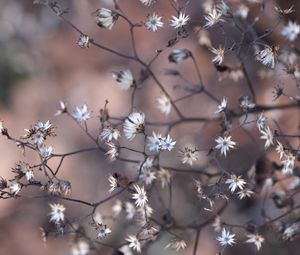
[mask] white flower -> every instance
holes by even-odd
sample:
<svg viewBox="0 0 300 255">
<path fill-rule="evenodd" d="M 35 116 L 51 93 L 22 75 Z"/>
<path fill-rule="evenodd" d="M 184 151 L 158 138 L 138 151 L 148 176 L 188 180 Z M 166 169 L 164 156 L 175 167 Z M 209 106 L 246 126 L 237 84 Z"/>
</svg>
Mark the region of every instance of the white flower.
<svg viewBox="0 0 300 255">
<path fill-rule="evenodd" d="M 161 150 L 161 147 L 162 135 L 158 133 L 155 133 L 153 130 L 152 136 L 148 136 L 147 139 L 150 141 L 147 144 L 147 146 L 150 151 L 154 151 L 157 152 Z"/>
<path fill-rule="evenodd" d="M 226 180 L 225 184 L 229 184 L 229 187 L 228 188 L 230 189 L 231 193 L 235 193 L 234 192 L 238 187 L 241 190 L 243 190 L 244 186 L 246 183 L 243 178 L 240 177 L 242 176 L 236 176 L 235 174 L 231 174 L 230 178 Z"/>
<path fill-rule="evenodd" d="M 25 172 L 25 176 L 27 180 L 27 181 L 31 181 L 34 177 L 34 174 L 32 170 L 28 170 Z"/>
<path fill-rule="evenodd" d="M 295 165 L 295 161 L 296 157 L 289 153 L 284 155 L 285 159 L 282 162 L 283 166 L 282 171 L 283 174 L 287 175 L 291 175 L 293 174 L 293 170 Z"/>
<path fill-rule="evenodd" d="M 168 133 L 167 137 L 163 138 L 161 142 L 161 148 L 162 150 L 166 150 L 171 151 L 174 147 L 176 143 L 176 141 L 173 141 L 169 134 Z"/>
<path fill-rule="evenodd" d="M 54 222 L 55 224 L 59 224 L 59 223 L 64 221 L 65 217 L 64 219 L 64 211 L 67 209 L 61 204 L 50 204 L 51 210 L 50 214 L 51 218 L 50 217 L 50 222 Z"/>
<path fill-rule="evenodd" d="M 145 189 L 143 188 L 145 187 L 139 187 L 138 185 L 134 185 L 134 190 L 135 188 L 136 193 L 133 194 L 132 197 L 135 201 L 136 206 L 139 207 L 144 207 L 146 204 L 148 200 Z"/>
<path fill-rule="evenodd" d="M 228 5 L 226 4 L 224 0 L 220 0 L 222 1 L 216 5 L 215 8 L 224 15 L 226 15 L 230 9 Z"/>
<path fill-rule="evenodd" d="M 261 235 L 257 234 L 249 234 L 247 235 L 248 239 L 247 238 L 246 243 L 254 243 L 255 247 L 256 245 L 257 250 L 260 250 L 261 247 L 263 242 L 264 242 L 264 238 Z"/>
<path fill-rule="evenodd" d="M 230 245 L 231 247 L 235 242 L 235 238 L 234 240 L 235 234 L 232 234 L 224 228 L 223 229 L 221 235 L 217 237 L 217 240 L 220 244 L 222 246 Z"/>
<path fill-rule="evenodd" d="M 110 233 L 111 233 L 111 231 L 106 225 L 100 224 L 97 226 L 98 230 L 97 238 L 100 238 L 101 239 L 105 237 Z"/>
<path fill-rule="evenodd" d="M 157 99 L 156 102 L 157 100 L 157 107 L 160 111 L 162 113 L 166 115 L 169 115 L 171 111 L 171 107 L 172 105 L 169 99 L 165 94 L 161 94 Z"/>
<path fill-rule="evenodd" d="M 35 124 L 34 128 L 36 131 L 40 131 L 45 132 L 49 129 L 50 129 L 52 125 L 51 124 L 49 120 L 44 123 L 40 121 Z"/>
<path fill-rule="evenodd" d="M 198 152 L 196 150 L 189 147 L 184 147 L 181 151 L 180 149 L 181 159 L 182 164 L 187 164 L 191 166 L 195 160 L 196 161 L 198 158 Z"/>
<path fill-rule="evenodd" d="M 116 159 L 118 157 L 119 153 L 118 149 L 116 145 L 110 142 L 106 143 L 106 144 L 109 148 L 109 150 L 104 154 L 107 155 L 108 155 L 112 161 Z"/>
<path fill-rule="evenodd" d="M 128 140 L 132 140 L 136 135 L 136 134 L 144 132 L 144 125 L 145 117 L 144 113 L 134 112 L 130 114 L 126 119 L 123 126 L 123 129 L 125 136 Z"/>
<path fill-rule="evenodd" d="M 174 249 L 177 252 L 181 250 L 184 250 L 185 249 L 187 245 L 185 241 L 181 239 L 176 238 L 176 239 L 171 240 L 165 247 L 165 249 L 170 248 Z"/>
<path fill-rule="evenodd" d="M 260 138 L 265 140 L 265 148 L 266 148 L 270 147 L 273 143 L 273 137 L 274 137 L 272 132 L 269 127 L 268 125 L 268 127 L 260 131 L 261 133 L 261 134 Z"/>
<path fill-rule="evenodd" d="M 86 104 L 84 104 L 81 108 L 77 106 L 76 109 L 72 115 L 74 119 L 80 122 L 85 121 L 87 121 L 90 117 L 90 112 L 89 112 Z"/>
<path fill-rule="evenodd" d="M 38 145 L 42 145 L 44 142 L 44 134 L 42 132 L 38 131 L 32 135 L 32 139 L 34 143 Z"/>
<path fill-rule="evenodd" d="M 241 200 L 247 197 L 251 197 L 254 193 L 252 190 L 245 188 L 247 189 L 240 190 L 242 191 L 237 192 L 239 199 Z"/>
<path fill-rule="evenodd" d="M 171 21 L 170 26 L 171 26 L 177 29 L 177 28 L 184 27 L 182 26 L 186 25 L 190 18 L 189 15 L 185 15 L 184 13 L 180 12 L 178 17 L 174 16 L 173 15 Z"/>
<path fill-rule="evenodd" d="M 184 60 L 190 57 L 191 56 L 191 52 L 189 50 L 185 49 L 176 49 L 172 51 L 168 57 L 170 63 L 171 62 L 176 63 L 176 64 L 180 63 Z"/>
<path fill-rule="evenodd" d="M 140 180 L 144 182 L 147 185 L 153 184 L 152 183 L 156 178 L 155 172 L 150 169 L 142 168 L 142 171 L 140 176 Z"/>
<path fill-rule="evenodd" d="M 246 95 L 247 96 L 243 96 L 240 100 L 240 106 L 243 110 L 248 111 L 246 110 L 252 109 L 256 106 L 255 105 L 252 101 L 250 96 Z"/>
<path fill-rule="evenodd" d="M 159 168 L 161 169 L 157 172 L 158 178 L 160 180 L 162 188 L 166 187 L 170 182 L 171 178 L 171 173 L 170 171 L 163 168 Z"/>
<path fill-rule="evenodd" d="M 110 30 L 112 29 L 114 25 L 118 18 L 118 14 L 115 12 L 109 9 L 105 8 L 100 8 L 102 9 L 97 10 L 97 14 L 96 21 L 98 26 L 106 28 Z"/>
<path fill-rule="evenodd" d="M 211 52 L 215 54 L 216 55 L 212 60 L 212 62 L 218 65 L 221 65 L 224 59 L 225 49 L 223 46 L 219 46 L 219 48 L 217 49 L 213 47 L 211 47 L 209 48 Z"/>
<path fill-rule="evenodd" d="M 206 21 L 206 24 L 203 26 L 206 28 L 211 27 L 219 22 L 223 22 L 226 21 L 221 18 L 222 14 L 223 13 L 219 11 L 215 8 L 212 8 L 208 14 L 209 15 L 205 15 L 204 17 Z"/>
<path fill-rule="evenodd" d="M 229 149 L 234 148 L 234 147 L 236 144 L 235 142 L 231 141 L 231 136 L 226 136 L 224 137 L 219 137 L 216 139 L 215 140 L 217 144 L 215 147 L 216 149 L 220 149 L 221 151 L 221 155 L 222 153 L 225 157 L 227 153 L 228 150 L 229 152 Z"/>
<path fill-rule="evenodd" d="M 126 91 L 124 90 L 128 90 L 131 87 L 135 86 L 135 81 L 131 72 L 128 68 L 127 70 L 125 70 L 117 72 L 113 72 L 112 76 L 116 81 L 120 89 Z"/>
<path fill-rule="evenodd" d="M 267 45 L 266 44 L 264 49 L 259 51 L 256 56 L 256 59 L 262 63 L 263 65 L 268 66 L 272 68 L 276 67 L 275 66 L 275 61 L 277 54 L 278 48 L 276 47 L 271 47 Z"/>
<path fill-rule="evenodd" d="M 155 1 L 153 0 L 140 0 L 140 2 L 147 6 L 149 6 Z"/>
<path fill-rule="evenodd" d="M 82 48 L 89 48 L 90 44 L 90 40 L 88 36 L 86 35 L 80 35 L 80 36 L 76 43 L 77 43 L 78 46 Z"/>
<path fill-rule="evenodd" d="M 163 27 L 163 22 L 161 21 L 162 17 L 157 15 L 158 14 L 154 13 L 153 14 L 148 16 L 148 19 L 146 23 L 145 21 L 145 25 L 147 29 L 153 32 L 156 32 L 157 31 L 159 27 Z"/>
<path fill-rule="evenodd" d="M 43 147 L 39 147 L 39 151 L 40 155 L 44 158 L 48 158 L 49 157 L 52 155 L 53 148 L 51 146 L 47 147 L 45 146 L 41 146 Z"/>
<path fill-rule="evenodd" d="M 265 118 L 263 113 L 261 113 L 258 117 L 256 122 L 257 128 L 260 130 L 258 131 L 263 131 L 261 130 L 265 129 Z"/>
<path fill-rule="evenodd" d="M 117 141 L 120 136 L 120 134 L 119 130 L 111 126 L 109 126 L 105 128 L 101 131 L 100 136 L 100 138 L 103 140 L 107 140 L 105 141 L 109 142 L 113 139 Z"/>
<path fill-rule="evenodd" d="M 295 22 L 289 21 L 287 25 L 283 27 L 281 34 L 285 37 L 290 41 L 294 41 L 297 37 L 300 32 L 300 26 Z"/>
<path fill-rule="evenodd" d="M 295 222 L 297 223 L 294 223 L 285 229 L 283 233 L 283 238 L 284 240 L 288 240 L 292 238 L 299 230 L 300 225 L 299 222 Z"/>
<path fill-rule="evenodd" d="M 18 194 L 22 187 L 20 183 L 16 182 L 11 182 L 13 183 L 9 185 L 10 194 L 11 192 L 13 195 L 17 195 Z"/>
<path fill-rule="evenodd" d="M 215 111 L 215 113 L 219 113 L 224 111 L 226 109 L 227 105 L 227 100 L 228 99 L 224 98 L 223 99 L 220 104 L 220 105 L 217 106 L 217 111 Z"/>
<path fill-rule="evenodd" d="M 108 179 L 110 187 L 109 191 L 110 193 L 115 190 L 118 186 L 118 181 L 113 175 L 109 175 Z"/>
<path fill-rule="evenodd" d="M 138 252 L 139 254 L 141 251 L 141 245 L 136 235 L 127 235 L 127 238 L 125 240 L 129 242 L 129 247 L 134 250 Z"/>
<path fill-rule="evenodd" d="M 62 114 L 67 112 L 67 108 L 66 104 L 62 101 L 59 101 L 60 105 L 60 109 L 58 110 L 57 111 L 54 115 L 55 116 L 57 116 L 62 115 Z"/>
</svg>

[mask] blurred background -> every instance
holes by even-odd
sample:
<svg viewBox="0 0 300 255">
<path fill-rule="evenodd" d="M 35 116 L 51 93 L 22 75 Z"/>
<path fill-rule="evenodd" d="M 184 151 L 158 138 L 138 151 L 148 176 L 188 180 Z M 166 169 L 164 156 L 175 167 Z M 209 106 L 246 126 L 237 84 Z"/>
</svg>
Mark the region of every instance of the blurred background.
<svg viewBox="0 0 300 255">
<path fill-rule="evenodd" d="M 54 118 L 54 114 L 59 107 L 59 100 L 65 101 L 70 109 L 86 103 L 92 111 L 92 118 L 89 122 L 90 131 L 97 136 L 99 132 L 99 110 L 105 105 L 105 99 L 109 100 L 109 111 L 112 116 L 126 116 L 129 112 L 130 94 L 119 89 L 112 78 L 111 72 L 129 68 L 137 78 L 141 68 L 136 64 L 95 48 L 83 49 L 75 45 L 79 35 L 64 23 L 49 9 L 41 5 L 33 5 L 32 0 L 0 0 L 0 118 L 13 136 L 18 137 L 24 134 L 24 129 L 28 128 L 39 120 L 43 121 L 50 120 L 56 128 L 57 136 L 48 141 L 53 147 L 57 154 L 91 146 L 91 142 L 71 120 L 63 116 Z M 40 193 L 39 189 L 34 187 L 26 190 L 23 198 L 0 201 L 0 255 L 70 254 L 71 238 L 67 237 L 49 238 L 47 245 L 43 243 L 39 227 L 49 224 L 49 205 L 54 199 L 30 199 Z M 136 167 L 131 164 L 111 163 L 100 153 L 91 152 L 68 158 L 64 163 L 60 178 L 69 180 L 72 184 L 72 197 L 90 201 L 98 201 L 107 196 L 108 185 L 107 176 L 113 171 L 135 172 Z M 244 77 L 236 83 L 228 79 L 220 80 L 211 61 L 212 55 L 209 51 L 198 44 L 193 28 L 204 23 L 202 7 L 203 1 L 192 0 L 186 10 L 193 18 L 188 29 L 190 36 L 176 44 L 173 48 L 189 48 L 195 56 L 204 77 L 204 82 L 209 91 L 219 98 L 228 97 L 229 107 L 238 108 L 238 98 L 249 94 Z M 119 21 L 111 32 L 97 27 L 93 12 L 101 7 L 112 7 L 110 0 L 81 0 L 73 1 L 58 1 L 63 6 L 69 8 L 68 18 L 82 30 L 97 41 L 125 53 L 131 53 L 130 38 L 126 23 Z M 238 144 L 239 149 L 221 162 L 224 167 L 238 173 L 245 173 L 264 153 L 264 144 L 258 140 L 258 134 L 254 126 L 247 126 L 248 133 L 241 129 L 235 132 L 234 137 Z M 177 142 L 177 150 L 165 156 L 164 165 L 180 166 L 179 149 L 187 144 L 207 148 L 213 145 L 213 140 L 220 130 L 218 123 L 202 125 L 198 124 L 181 125 L 172 131 L 172 136 Z M 282 72 L 283 67 L 279 67 L 265 79 L 260 79 L 258 71 L 262 69 L 261 65 L 250 58 L 246 64 L 260 104 L 289 103 L 286 98 L 272 102 L 272 91 L 275 85 L 284 85 L 288 93 L 294 94 L 293 80 Z M 195 203 L 198 197 L 190 195 L 193 176 L 182 175 L 175 180 L 174 211 L 179 222 L 184 222 L 191 217 L 195 217 Z M 145 28 L 137 29 L 136 38 L 138 52 L 145 61 L 149 61 L 156 51 L 164 47 L 167 41 L 174 37 L 174 30 L 166 27 L 155 33 L 149 32 Z M 168 117 L 163 116 L 155 106 L 156 98 L 161 92 L 150 78 L 137 93 L 135 109 L 145 112 L 148 120 L 165 121 L 177 119 L 174 112 Z M 174 12 L 168 1 L 157 0 L 154 6 L 146 8 L 137 0 L 120 1 L 120 5 L 130 18 L 136 22 L 145 21 L 147 14 L 155 11 L 162 16 L 166 26 Z M 15 144 L 0 137 L 0 176 L 7 179 L 12 178 L 11 168 L 19 161 L 34 162 L 35 156 L 28 153 L 24 156 Z M 253 200 L 231 206 L 223 216 L 229 218 L 229 222 L 243 224 L 251 218 L 259 218 L 262 199 L 258 196 Z M 178 104 L 186 116 L 211 116 L 216 109 L 216 104 L 202 94 Z M 170 64 L 167 57 L 172 49 L 167 49 L 152 68 L 174 99 L 183 95 L 182 90 L 174 90 L 174 86 L 182 85 L 183 81 L 175 78 L 163 75 L 163 68 L 178 68 L 174 64 Z M 274 3 L 284 8 L 294 5 L 295 12 L 288 17 L 299 22 L 300 1 L 267 1 L 265 13 L 256 26 L 257 31 L 262 33 L 273 24 L 276 15 L 273 9 Z M 299 242 L 295 241 L 284 243 L 274 234 L 269 234 L 260 254 L 299 254 Z M 284 111 L 274 111 L 266 113 L 268 118 L 284 124 L 280 126 L 285 133 L 295 133 L 299 131 L 299 111 L 291 108 Z M 219 249 L 215 240 L 216 234 L 210 226 L 202 231 L 198 251 L 198 255 L 215 254 Z M 110 243 L 122 242 L 125 235 L 121 222 L 109 222 L 112 233 L 108 239 Z M 69 217 L 76 217 L 87 213 L 86 207 L 64 202 L 67 208 L 66 213 Z M 255 249 L 247 244 L 241 243 L 226 252 L 229 254 L 255 254 Z M 147 254 L 174 254 L 161 248 L 167 244 L 167 238 L 163 238 L 150 247 Z M 191 82 L 197 83 L 197 77 L 192 63 L 188 62 L 181 65 L 180 69 Z M 284 46 L 286 42 L 280 35 L 280 25 L 273 35 L 266 38 L 266 43 Z M 215 47 L 224 42 L 224 38 L 219 30 L 210 29 L 211 39 Z M 194 234 L 187 232 L 188 248 L 181 254 L 191 254 Z M 102 215 L 109 214 L 112 202 L 99 208 Z M 203 154 L 194 167 L 206 165 L 209 159 Z M 252 4 L 248 19 L 255 17 L 258 7 Z M 278 213 L 270 202 L 271 215 Z M 238 37 L 238 33 L 233 29 L 229 36 Z M 235 60 L 229 56 L 228 63 L 236 65 Z M 248 1 L 227 1 L 234 4 Z M 256 137 L 256 141 L 249 137 L 249 133 Z M 102 254 L 109 254 L 109 250 L 103 250 Z M 183 191 L 183 183 L 188 183 Z M 232 25 L 223 25 L 230 29 Z"/>
</svg>

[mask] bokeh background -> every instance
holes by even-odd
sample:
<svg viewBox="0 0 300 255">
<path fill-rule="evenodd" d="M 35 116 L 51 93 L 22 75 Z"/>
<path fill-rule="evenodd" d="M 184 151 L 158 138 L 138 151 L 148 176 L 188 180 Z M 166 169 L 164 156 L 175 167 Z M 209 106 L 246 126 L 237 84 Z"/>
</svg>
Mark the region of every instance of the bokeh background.
<svg viewBox="0 0 300 255">
<path fill-rule="evenodd" d="M 91 142 L 71 120 L 62 116 L 54 118 L 54 114 L 59 106 L 59 100 L 67 101 L 69 109 L 86 104 L 91 109 L 93 118 L 89 122 L 89 128 L 95 136 L 99 131 L 99 109 L 103 107 L 106 99 L 109 99 L 109 109 L 112 116 L 125 116 L 129 111 L 130 94 L 119 90 L 112 78 L 111 72 L 129 67 L 137 77 L 141 68 L 136 64 L 95 48 L 81 49 L 75 44 L 78 34 L 67 26 L 46 7 L 39 5 L 33 5 L 31 0 L 1 0 L 0 5 L 0 117 L 14 137 L 20 137 L 26 128 L 40 120 L 45 121 L 49 119 L 56 128 L 57 136 L 50 141 L 56 153 L 61 153 L 91 146 Z M 71 237 L 49 238 L 46 247 L 42 240 L 39 226 L 47 226 L 49 219 L 49 203 L 54 199 L 30 199 L 41 192 L 36 188 L 25 191 L 23 198 L 0 201 L 0 254 L 18 255 L 53 254 L 61 255 L 70 253 Z M 96 201 L 106 197 L 108 188 L 107 175 L 113 171 L 135 172 L 135 166 L 118 163 L 111 164 L 101 153 L 91 152 L 66 159 L 60 174 L 61 179 L 68 179 L 72 184 L 72 197 L 90 201 Z M 214 67 L 211 62 L 212 54 L 199 45 L 192 26 L 204 24 L 201 0 L 191 0 L 188 9 L 193 21 L 189 28 L 190 36 L 177 44 L 174 48 L 189 48 L 194 54 L 202 72 L 206 87 L 219 98 L 228 97 L 229 107 L 237 107 L 239 97 L 248 93 L 245 78 L 236 83 L 227 79 L 219 81 Z M 111 6 L 110 1 L 92 0 L 58 1 L 71 11 L 66 15 L 76 25 L 95 40 L 125 53 L 131 53 L 131 48 L 127 26 L 123 21 L 117 23 L 113 31 L 101 30 L 95 23 L 93 13 L 98 7 Z M 249 125 L 247 129 L 256 139 L 255 143 L 244 130 L 237 130 L 234 136 L 240 148 L 222 162 L 224 167 L 243 174 L 264 154 L 263 146 L 254 127 Z M 165 164 L 180 165 L 178 149 L 188 143 L 205 148 L 212 146 L 213 140 L 220 129 L 217 123 L 206 125 L 193 124 L 179 126 L 171 133 L 178 145 L 176 150 L 165 158 Z M 256 91 L 258 102 L 262 104 L 288 103 L 287 98 L 272 102 L 272 92 L 274 85 L 283 84 L 289 93 L 294 93 L 293 80 L 282 73 L 282 67 L 277 68 L 272 76 L 261 81 L 257 73 L 261 65 L 250 59 L 246 64 Z M 179 221 L 184 222 L 191 217 L 198 217 L 195 213 L 196 196 L 191 196 L 188 191 L 192 192 L 192 176 L 182 175 L 175 180 L 174 211 Z M 142 28 L 137 30 L 136 37 L 138 51 L 144 60 L 148 60 L 174 36 L 174 30 L 165 28 L 154 34 Z M 176 116 L 173 112 L 168 118 L 161 115 L 155 106 L 155 101 L 160 92 L 154 82 L 150 79 L 143 84 L 143 89 L 138 91 L 135 109 L 145 112 L 149 120 L 174 120 Z M 0 175 L 7 179 L 12 178 L 11 169 L 17 161 L 35 162 L 35 156 L 28 153 L 24 156 L 14 143 L 0 137 Z M 174 13 L 168 2 L 158 0 L 154 7 L 146 8 L 136 0 L 119 1 L 124 10 L 132 20 L 139 22 L 146 19 L 147 14 L 155 10 L 164 17 L 165 24 Z M 232 222 L 246 223 L 250 218 L 259 218 L 261 199 L 258 195 L 254 200 L 231 206 L 225 213 L 225 218 Z M 217 105 L 204 96 L 199 95 L 181 103 L 180 107 L 187 116 L 211 116 Z M 274 234 L 269 234 L 260 254 L 299 254 L 299 242 L 295 241 L 285 243 Z M 172 89 L 176 85 L 181 85 L 184 81 L 162 75 L 164 68 L 178 68 L 173 64 L 168 63 L 167 55 L 171 50 L 167 50 L 160 56 L 153 69 L 172 96 L 179 97 L 183 92 Z M 268 118 L 282 123 L 281 128 L 288 133 L 296 133 L 299 125 L 299 111 L 292 109 L 283 111 L 274 111 L 267 113 Z M 219 249 L 215 239 L 216 235 L 210 227 L 206 227 L 201 234 L 198 255 L 215 254 Z M 265 14 L 255 28 L 261 33 L 274 24 L 275 13 L 272 9 L 274 1 L 267 1 Z M 108 223 L 113 232 L 108 241 L 112 243 L 122 240 L 124 234 L 122 221 Z M 163 249 L 167 242 L 167 238 L 163 238 L 148 250 L 148 254 L 174 254 Z M 86 208 L 66 202 L 68 217 L 74 217 L 86 214 Z M 197 78 L 192 63 L 188 62 L 180 66 L 184 75 L 196 84 Z M 275 1 L 278 5 L 284 8 L 294 4 L 295 13 L 291 14 L 290 18 L 297 21 L 300 11 L 300 3 L 296 1 Z M 241 243 L 230 250 L 229 254 L 255 254 L 253 247 Z M 285 41 L 280 35 L 280 25 L 273 35 L 267 37 L 266 43 L 284 45 Z M 210 33 L 215 46 L 224 41 L 220 31 L 212 29 Z M 194 234 L 187 232 L 188 248 L 183 254 L 191 254 Z M 102 215 L 109 214 L 112 202 L 99 208 Z M 197 162 L 199 167 L 207 163 L 207 158 L 204 154 Z M 250 10 L 249 19 L 253 18 L 257 11 L 255 6 Z M 271 213 L 275 215 L 278 213 L 270 202 Z M 188 183 L 187 189 L 181 189 L 183 183 Z M 233 31 L 229 36 L 239 36 Z M 98 254 L 110 254 L 106 250 Z M 228 1 L 234 3 L 240 1 Z"/>
</svg>

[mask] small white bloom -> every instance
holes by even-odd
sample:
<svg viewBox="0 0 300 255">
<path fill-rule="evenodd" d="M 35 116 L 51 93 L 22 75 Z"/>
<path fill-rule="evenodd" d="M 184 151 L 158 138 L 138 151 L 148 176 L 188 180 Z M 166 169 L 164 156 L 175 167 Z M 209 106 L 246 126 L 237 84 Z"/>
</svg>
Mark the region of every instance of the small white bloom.
<svg viewBox="0 0 300 255">
<path fill-rule="evenodd" d="M 273 143 L 273 140 L 274 136 L 272 132 L 269 127 L 268 125 L 268 127 L 260 131 L 261 133 L 261 134 L 260 138 L 264 140 L 265 140 L 265 148 L 266 148 L 270 147 Z"/>
<path fill-rule="evenodd" d="M 196 150 L 189 147 L 184 147 L 181 151 L 180 149 L 181 159 L 182 164 L 187 164 L 191 166 L 195 160 L 196 161 L 198 158 L 198 152 Z"/>
<path fill-rule="evenodd" d="M 80 122 L 85 121 L 87 121 L 90 117 L 90 112 L 89 112 L 86 104 L 84 104 L 81 108 L 77 106 L 76 109 L 72 115 L 74 119 Z"/>
<path fill-rule="evenodd" d="M 222 1 L 218 3 L 215 7 L 218 11 L 224 15 L 228 14 L 228 13 L 230 9 L 229 7 L 224 0 L 220 0 Z"/>
<path fill-rule="evenodd" d="M 163 27 L 163 24 L 165 24 L 161 21 L 162 17 L 157 15 L 158 14 L 154 13 L 153 14 L 148 16 L 148 19 L 146 23 L 145 21 L 145 24 L 146 28 L 150 31 L 155 32 L 157 31 L 159 27 Z"/>
<path fill-rule="evenodd" d="M 246 95 L 247 96 L 243 96 L 240 100 L 240 107 L 245 111 L 250 110 L 248 109 L 253 109 L 255 106 L 255 102 L 254 104 L 250 96 Z"/>
<path fill-rule="evenodd" d="M 62 114 L 67 112 L 67 108 L 66 104 L 62 101 L 59 101 L 60 105 L 60 109 L 58 110 L 57 111 L 54 115 L 55 116 L 57 116 L 62 115 Z"/>
<path fill-rule="evenodd" d="M 12 195 L 17 195 L 20 191 L 22 187 L 20 183 L 16 182 L 12 182 L 9 186 L 10 193 L 14 194 Z"/>
<path fill-rule="evenodd" d="M 222 153 L 225 157 L 227 153 L 227 151 L 228 151 L 232 148 L 234 148 L 236 144 L 235 142 L 231 141 L 231 136 L 229 136 L 221 137 L 221 136 L 216 139 L 215 140 L 217 144 L 215 147 L 216 149 L 220 149 L 221 151 L 221 155 Z"/>
<path fill-rule="evenodd" d="M 293 174 L 293 170 L 295 165 L 295 161 L 296 157 L 289 153 L 284 155 L 285 159 L 282 162 L 283 166 L 282 171 L 283 174 L 287 175 L 291 175 Z"/>
<path fill-rule="evenodd" d="M 223 46 L 219 46 L 219 48 L 217 49 L 213 47 L 211 47 L 209 48 L 211 52 L 215 54 L 216 55 L 212 60 L 212 62 L 218 65 L 221 65 L 224 59 L 225 49 Z"/>
<path fill-rule="evenodd" d="M 232 246 L 235 242 L 235 238 L 234 240 L 235 234 L 232 234 L 224 228 L 223 229 L 221 235 L 217 237 L 217 241 L 219 242 L 221 246 L 225 246 L 229 245 Z"/>
<path fill-rule="evenodd" d="M 281 34 L 285 37 L 290 41 L 294 41 L 297 37 L 300 32 L 300 25 L 295 22 L 289 21 L 287 25 L 283 27 Z"/>
<path fill-rule="evenodd" d="M 176 143 L 176 141 L 173 141 L 169 134 L 168 133 L 167 137 L 163 138 L 161 142 L 161 148 L 162 150 L 166 150 L 171 151 L 174 147 Z"/>
<path fill-rule="evenodd" d="M 119 15 L 115 12 L 109 9 L 105 8 L 100 8 L 102 9 L 97 10 L 97 14 L 96 21 L 98 26 L 106 28 L 110 30 L 112 29 L 114 25 L 117 20 Z"/>
<path fill-rule="evenodd" d="M 135 201 L 136 206 L 139 207 L 144 207 L 146 204 L 148 200 L 145 189 L 143 188 L 145 187 L 139 187 L 138 185 L 134 185 L 134 190 L 135 188 L 136 193 L 133 194 L 132 197 Z"/>
<path fill-rule="evenodd" d="M 135 86 L 135 81 L 131 72 L 128 68 L 127 70 L 125 70 L 117 72 L 113 72 L 113 77 L 116 81 L 120 89 L 125 91 L 134 86 Z"/>
<path fill-rule="evenodd" d="M 294 223 L 285 229 L 283 233 L 283 239 L 286 240 L 290 240 L 294 235 L 298 233 L 300 226 L 299 222 L 295 222 L 297 223 Z"/>
<path fill-rule="evenodd" d="M 178 17 L 174 16 L 173 15 L 171 21 L 170 26 L 171 26 L 177 29 L 177 28 L 184 27 L 182 26 L 186 25 L 190 18 L 189 15 L 185 15 L 184 13 L 180 12 Z"/>
<path fill-rule="evenodd" d="M 176 239 L 171 240 L 165 247 L 165 249 L 170 248 L 174 249 L 177 252 L 181 250 L 184 250 L 185 249 L 187 245 L 185 241 L 181 239 L 176 238 Z"/>
<path fill-rule="evenodd" d="M 264 242 L 264 238 L 261 235 L 257 234 L 249 234 L 247 235 L 248 239 L 247 238 L 246 243 L 252 243 L 256 246 L 257 250 L 260 250 L 261 247 L 263 242 Z"/>
<path fill-rule="evenodd" d="M 78 42 L 76 42 L 79 47 L 84 48 L 89 48 L 90 44 L 90 40 L 88 36 L 86 35 L 81 35 L 77 41 Z"/>
<path fill-rule="evenodd" d="M 141 175 L 140 176 L 140 180 L 144 182 L 147 185 L 153 184 L 152 183 L 156 178 L 155 172 L 150 169 L 142 169 Z"/>
<path fill-rule="evenodd" d="M 264 46 L 266 47 L 262 50 L 258 51 L 258 52 L 256 55 L 256 59 L 262 63 L 263 65 L 268 66 L 272 68 L 276 67 L 275 66 L 275 62 L 277 55 L 278 48 L 276 47 L 271 47 L 267 45 Z"/>
<path fill-rule="evenodd" d="M 44 123 L 40 121 L 35 124 L 34 128 L 36 131 L 40 131 L 45 132 L 49 129 L 50 129 L 52 125 L 49 120 Z"/>
<path fill-rule="evenodd" d="M 140 0 L 140 2 L 147 6 L 149 6 L 155 1 L 153 0 Z"/>
<path fill-rule="evenodd" d="M 208 14 L 209 15 L 205 15 L 204 17 L 206 21 L 206 24 L 203 26 L 206 28 L 211 27 L 219 22 L 225 22 L 225 20 L 221 18 L 222 16 L 222 12 L 218 11 L 216 8 L 212 8 Z"/>
<path fill-rule="evenodd" d="M 139 254 L 141 251 L 141 245 L 136 235 L 127 235 L 127 238 L 125 240 L 129 242 L 129 247 L 134 250 L 138 252 Z"/>
<path fill-rule="evenodd" d="M 157 100 L 157 107 L 160 111 L 162 113 L 166 115 L 169 115 L 171 111 L 171 107 L 172 105 L 169 99 L 165 94 L 161 94 L 157 99 L 156 102 Z"/>
<path fill-rule="evenodd" d="M 34 177 L 34 174 L 32 170 L 28 170 L 25 172 L 25 176 L 27 180 L 27 181 L 31 181 Z"/>
<path fill-rule="evenodd" d="M 189 50 L 185 49 L 176 49 L 172 51 L 168 57 L 170 63 L 171 62 L 178 64 L 182 62 L 184 60 L 190 57 L 191 56 L 191 52 Z"/>
<path fill-rule="evenodd" d="M 128 116 L 124 122 L 123 129 L 125 136 L 128 140 L 132 140 L 136 135 L 136 134 L 144 132 L 144 127 L 145 117 L 144 113 L 134 112 Z"/>
<path fill-rule="evenodd" d="M 111 230 L 105 225 L 101 224 L 100 223 L 97 227 L 98 232 L 97 237 L 98 238 L 102 239 L 102 238 L 106 237 L 110 232 L 111 234 Z"/>
<path fill-rule="evenodd" d="M 100 135 L 99 135 L 102 140 L 106 140 L 106 142 L 110 142 L 113 138 L 115 141 L 116 139 L 117 141 L 120 136 L 120 134 L 119 130 L 111 126 L 109 126 L 105 127 L 101 132 Z"/>
<path fill-rule="evenodd" d="M 55 224 L 59 224 L 59 223 L 64 221 L 64 211 L 67 209 L 61 204 L 50 204 L 51 210 L 50 214 L 51 218 L 50 217 L 50 222 L 54 222 Z"/>
<path fill-rule="evenodd" d="M 147 139 L 150 141 L 147 144 L 148 149 L 151 151 L 159 152 L 161 149 L 161 147 L 162 135 L 158 133 L 155 133 L 153 130 L 152 136 L 148 136 Z"/>
<path fill-rule="evenodd" d="M 217 107 L 217 111 L 215 111 L 215 113 L 219 113 L 224 111 L 226 109 L 227 105 L 227 100 L 228 99 L 224 98 L 223 99 L 219 105 Z"/>
<path fill-rule="evenodd" d="M 231 193 L 235 193 L 234 192 L 238 187 L 241 190 L 243 190 L 244 186 L 246 183 L 242 177 L 240 176 L 236 176 L 235 174 L 231 174 L 230 178 L 226 180 L 225 184 L 229 184 L 229 187 L 228 188 L 230 189 Z"/>
<path fill-rule="evenodd" d="M 111 158 L 109 159 L 113 161 L 118 157 L 119 154 L 119 151 L 117 146 L 111 142 L 109 142 L 105 144 L 109 147 L 109 150 L 104 154 L 107 155 Z"/>
<path fill-rule="evenodd" d="M 109 175 L 108 179 L 110 187 L 109 191 L 110 193 L 115 190 L 118 186 L 118 181 L 113 175 Z"/>
<path fill-rule="evenodd" d="M 169 186 L 169 184 L 171 180 L 171 176 L 172 176 L 170 171 L 163 168 L 159 168 L 161 169 L 157 172 L 158 178 L 160 180 L 162 188 L 165 188 L 168 184 Z"/>
<path fill-rule="evenodd" d="M 258 117 L 256 123 L 257 127 L 259 130 L 260 131 L 264 130 L 265 128 L 265 117 L 263 113 L 261 113 Z"/>
<path fill-rule="evenodd" d="M 241 200 L 247 197 L 251 197 L 254 193 L 252 190 L 245 188 L 247 189 L 240 190 L 242 191 L 237 192 L 239 199 Z"/>
<path fill-rule="evenodd" d="M 40 155 L 44 158 L 48 158 L 49 157 L 52 155 L 53 148 L 51 146 L 47 147 L 45 146 L 41 146 L 43 147 L 39 147 L 39 151 Z"/>
</svg>

